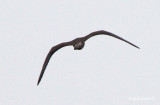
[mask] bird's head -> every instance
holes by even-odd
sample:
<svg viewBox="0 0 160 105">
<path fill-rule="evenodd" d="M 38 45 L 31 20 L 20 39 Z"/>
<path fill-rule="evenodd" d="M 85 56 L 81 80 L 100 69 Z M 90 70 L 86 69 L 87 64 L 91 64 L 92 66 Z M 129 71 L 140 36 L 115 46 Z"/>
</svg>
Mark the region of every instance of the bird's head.
<svg viewBox="0 0 160 105">
<path fill-rule="evenodd" d="M 85 43 L 82 41 L 78 41 L 80 42 L 76 42 L 73 46 L 74 46 L 74 50 L 80 50 L 84 47 Z"/>
</svg>

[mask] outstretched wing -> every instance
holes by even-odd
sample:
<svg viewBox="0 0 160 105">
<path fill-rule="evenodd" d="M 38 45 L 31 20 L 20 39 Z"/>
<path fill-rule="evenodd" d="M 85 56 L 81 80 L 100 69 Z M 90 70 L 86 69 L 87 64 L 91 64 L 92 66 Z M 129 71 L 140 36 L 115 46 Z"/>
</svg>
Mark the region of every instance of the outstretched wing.
<svg viewBox="0 0 160 105">
<path fill-rule="evenodd" d="M 124 39 L 110 32 L 105 31 L 103 30 L 99 30 L 101 31 L 97 31 L 93 32 L 86 36 L 84 38 L 85 41 L 89 39 L 91 37 L 97 35 L 103 34 L 111 36 L 121 40 L 139 49 L 139 47 Z"/>
<path fill-rule="evenodd" d="M 46 68 L 51 57 L 56 51 L 63 47 L 67 46 L 72 45 L 72 42 L 63 42 L 65 43 L 61 43 L 51 48 L 48 54 L 49 55 L 47 55 L 42 68 L 38 81 L 37 86 L 39 84 L 42 78 Z"/>
</svg>

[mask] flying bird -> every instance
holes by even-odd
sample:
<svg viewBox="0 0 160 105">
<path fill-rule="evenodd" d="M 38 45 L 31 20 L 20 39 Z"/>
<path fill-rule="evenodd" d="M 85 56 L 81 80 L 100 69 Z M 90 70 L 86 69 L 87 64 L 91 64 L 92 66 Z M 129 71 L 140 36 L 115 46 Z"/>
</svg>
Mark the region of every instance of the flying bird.
<svg viewBox="0 0 160 105">
<path fill-rule="evenodd" d="M 139 47 L 124 39 L 110 32 L 105 31 L 103 30 L 99 30 L 101 31 L 96 31 L 89 34 L 83 37 L 80 37 L 68 42 L 64 42 L 52 47 L 49 52 L 48 55 L 47 55 L 43 65 L 42 68 L 38 81 L 37 85 L 39 84 L 42 78 L 46 68 L 51 57 L 55 52 L 61 48 L 65 47 L 66 46 L 73 46 L 74 48 L 74 50 L 80 50 L 84 47 L 85 43 L 85 41 L 94 36 L 104 34 L 104 35 L 108 35 L 123 41 L 139 49 L 140 49 Z"/>
</svg>

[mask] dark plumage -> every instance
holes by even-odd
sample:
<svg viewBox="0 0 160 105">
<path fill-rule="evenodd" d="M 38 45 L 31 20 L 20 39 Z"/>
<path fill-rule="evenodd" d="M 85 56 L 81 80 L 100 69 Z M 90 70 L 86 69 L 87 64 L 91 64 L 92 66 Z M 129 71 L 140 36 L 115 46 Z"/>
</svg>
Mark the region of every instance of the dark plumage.
<svg viewBox="0 0 160 105">
<path fill-rule="evenodd" d="M 84 47 L 85 43 L 85 41 L 89 39 L 91 37 L 97 35 L 103 34 L 111 36 L 121 40 L 139 49 L 139 47 L 122 38 L 112 33 L 102 30 L 98 31 L 93 32 L 86 36 L 74 39 L 74 40 L 67 42 L 61 43 L 51 48 L 46 58 L 41 71 L 38 81 L 37 85 L 39 84 L 41 80 L 45 70 L 52 55 L 58 50 L 63 47 L 72 45 L 74 48 L 74 50 L 80 50 Z"/>
</svg>

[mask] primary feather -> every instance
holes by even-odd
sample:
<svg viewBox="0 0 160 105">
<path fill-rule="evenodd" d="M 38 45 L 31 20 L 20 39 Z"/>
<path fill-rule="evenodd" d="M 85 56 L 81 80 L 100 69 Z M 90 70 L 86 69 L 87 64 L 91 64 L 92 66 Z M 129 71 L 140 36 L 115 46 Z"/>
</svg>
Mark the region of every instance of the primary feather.
<svg viewBox="0 0 160 105">
<path fill-rule="evenodd" d="M 84 37 L 85 41 L 92 37 L 98 35 L 102 35 L 100 34 L 104 35 L 103 34 L 114 37 L 127 43 L 139 49 L 139 47 L 124 39 L 123 38 L 116 35 L 110 32 L 105 31 L 103 30 L 99 30 L 101 31 L 96 31 L 91 33 L 88 35 Z"/>
<path fill-rule="evenodd" d="M 66 43 L 62 43 L 55 46 L 51 48 L 48 54 L 49 55 L 47 55 L 42 68 L 38 81 L 37 86 L 39 84 L 42 78 L 46 68 L 52 55 L 58 50 L 63 47 L 70 45 L 69 42 L 64 42 Z"/>
</svg>

